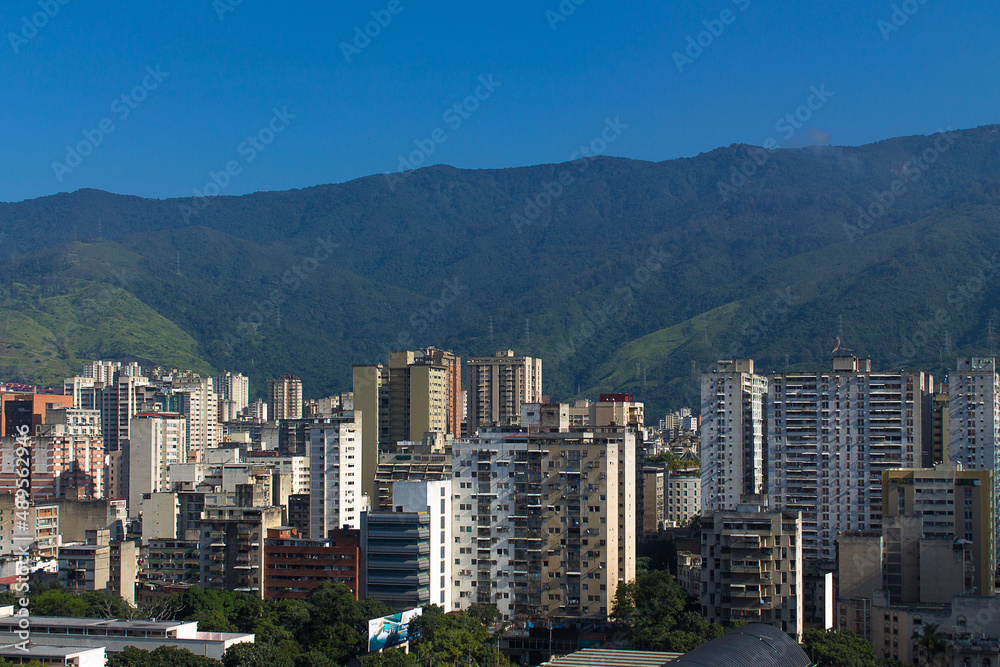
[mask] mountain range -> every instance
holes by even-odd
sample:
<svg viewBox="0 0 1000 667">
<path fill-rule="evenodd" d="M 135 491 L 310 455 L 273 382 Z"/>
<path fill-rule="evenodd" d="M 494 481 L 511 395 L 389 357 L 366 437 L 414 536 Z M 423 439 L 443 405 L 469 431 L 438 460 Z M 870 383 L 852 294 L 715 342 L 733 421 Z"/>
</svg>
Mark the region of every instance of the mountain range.
<svg viewBox="0 0 1000 667">
<path fill-rule="evenodd" d="M 835 338 L 881 368 L 922 368 L 942 379 L 957 356 L 994 354 L 1000 329 L 1000 126 L 988 126 L 924 136 L 901 137 L 863 146 L 767 150 L 739 144 L 691 157 L 655 163 L 608 157 L 500 170 L 464 170 L 441 166 L 283 192 L 157 200 L 86 190 L 0 205 L 0 369 L 0 379 L 57 385 L 87 360 L 135 356 L 205 373 L 229 369 L 249 374 L 259 395 L 266 379 L 288 371 L 301 377 L 308 397 L 350 390 L 351 364 L 382 362 L 388 350 L 430 345 L 473 356 L 508 348 L 543 358 L 545 393 L 560 401 L 614 391 L 634 393 L 652 415 L 699 402 L 699 374 L 720 358 L 753 357 L 759 370 L 828 368 Z"/>
</svg>

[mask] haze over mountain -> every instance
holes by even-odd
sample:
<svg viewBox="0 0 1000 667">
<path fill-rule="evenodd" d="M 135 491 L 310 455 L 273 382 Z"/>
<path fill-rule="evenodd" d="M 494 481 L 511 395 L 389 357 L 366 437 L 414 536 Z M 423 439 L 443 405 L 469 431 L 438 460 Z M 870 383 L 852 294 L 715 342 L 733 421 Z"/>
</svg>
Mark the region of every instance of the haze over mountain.
<svg viewBox="0 0 1000 667">
<path fill-rule="evenodd" d="M 442 166 L 303 189 L 232 197 L 156 200 L 85 190 L 0 206 L 0 227 L 8 257 L 0 269 L 0 378 L 54 384 L 90 359 L 133 355 L 204 372 L 229 369 L 251 374 L 259 393 L 266 379 L 288 371 L 300 376 L 309 397 L 350 389 L 350 364 L 383 361 L 386 350 L 431 345 L 478 356 L 506 347 L 544 358 L 545 392 L 561 400 L 608 391 L 630 391 L 646 402 L 652 417 L 668 408 L 698 404 L 698 373 L 720 358 L 750 355 L 762 370 L 826 367 L 835 336 L 879 367 L 924 368 L 941 377 L 959 355 L 991 353 L 1000 324 L 997 306 L 1000 233 L 1000 127 L 988 126 L 941 135 L 905 137 L 864 146 L 774 150 L 735 145 L 690 158 L 654 163 L 607 157 L 503 170 L 460 170 Z"/>
</svg>

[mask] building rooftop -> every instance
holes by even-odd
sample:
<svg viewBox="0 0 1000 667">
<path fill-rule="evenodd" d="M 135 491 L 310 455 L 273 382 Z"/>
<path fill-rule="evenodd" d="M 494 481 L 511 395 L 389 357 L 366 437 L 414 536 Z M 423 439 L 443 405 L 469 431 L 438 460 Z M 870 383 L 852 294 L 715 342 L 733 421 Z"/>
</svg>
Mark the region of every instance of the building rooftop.
<svg viewBox="0 0 1000 667">
<path fill-rule="evenodd" d="M 675 652 L 658 652 L 610 649 L 587 648 L 564 656 L 555 657 L 548 662 L 542 663 L 540 667 L 659 667 L 682 655 Z"/>
<path fill-rule="evenodd" d="M 665 663 L 663 667 L 808 667 L 813 664 L 810 658 L 792 638 L 777 628 L 769 625 L 756 623 L 730 630 L 725 634 L 687 653 L 672 661 Z"/>
</svg>

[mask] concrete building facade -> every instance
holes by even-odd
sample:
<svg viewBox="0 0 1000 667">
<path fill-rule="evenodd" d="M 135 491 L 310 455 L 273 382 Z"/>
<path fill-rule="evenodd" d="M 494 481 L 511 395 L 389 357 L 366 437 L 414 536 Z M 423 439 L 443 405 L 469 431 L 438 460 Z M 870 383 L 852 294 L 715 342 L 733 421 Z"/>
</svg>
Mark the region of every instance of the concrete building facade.
<svg viewBox="0 0 1000 667">
<path fill-rule="evenodd" d="M 707 619 L 721 623 L 742 620 L 773 625 L 800 641 L 803 630 L 803 577 L 802 522 L 798 515 L 787 512 L 769 511 L 762 505 L 753 502 L 738 506 L 735 511 L 718 512 L 702 518 L 702 544 L 701 601 L 703 614 Z"/>
<path fill-rule="evenodd" d="M 469 374 L 468 405 L 468 433 L 492 427 L 519 425 L 522 403 L 542 403 L 542 359 L 525 356 L 515 356 L 513 350 L 497 350 L 493 357 L 470 357 L 467 362 Z"/>
<path fill-rule="evenodd" d="M 362 488 L 362 442 L 363 416 L 356 410 L 351 416 L 332 417 L 324 423 L 314 424 L 310 430 L 310 523 L 309 534 L 312 539 L 326 538 L 331 530 L 360 527 L 360 515 L 366 503 Z"/>
<path fill-rule="evenodd" d="M 806 373 L 794 372 L 769 374 L 767 430 L 767 494 L 773 507 L 802 514 L 805 558 L 832 562 L 836 555 L 836 538 L 842 532 L 879 531 L 883 512 L 881 483 L 883 471 L 895 468 L 912 468 L 921 465 L 924 429 L 931 421 L 923 419 L 926 400 L 934 381 L 922 372 L 872 372 L 870 361 L 840 352 L 834 358 L 833 372 Z"/>
<path fill-rule="evenodd" d="M 506 619 L 516 616 L 605 620 L 619 584 L 635 579 L 636 518 L 635 433 L 625 427 L 607 427 L 581 433 L 491 433 L 453 443 L 453 488 L 456 532 L 455 601 L 460 609 L 475 603 L 495 604 Z"/>
<path fill-rule="evenodd" d="M 719 360 L 714 371 L 702 374 L 702 420 L 700 453 L 701 461 L 701 498 L 703 515 L 722 510 L 730 510 L 739 505 L 741 496 L 765 493 L 765 416 L 764 405 L 768 387 L 767 377 L 754 373 L 753 359 Z"/>
</svg>

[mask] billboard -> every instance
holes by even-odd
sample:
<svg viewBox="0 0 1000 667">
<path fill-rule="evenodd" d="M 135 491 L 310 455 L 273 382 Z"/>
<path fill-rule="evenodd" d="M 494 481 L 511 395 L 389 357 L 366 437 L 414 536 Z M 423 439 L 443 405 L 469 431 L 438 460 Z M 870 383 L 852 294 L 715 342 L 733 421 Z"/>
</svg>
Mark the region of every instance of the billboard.
<svg viewBox="0 0 1000 667">
<path fill-rule="evenodd" d="M 408 625 L 412 619 L 422 614 L 422 608 L 416 608 L 388 616 L 371 619 L 368 623 L 368 651 L 372 652 L 402 644 L 410 639 Z"/>
</svg>

